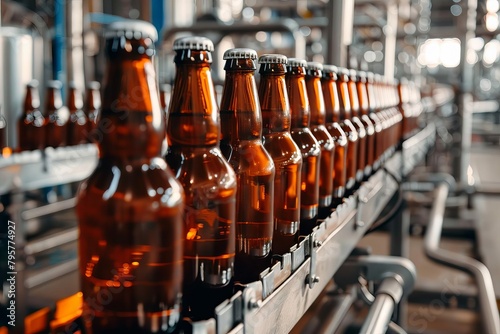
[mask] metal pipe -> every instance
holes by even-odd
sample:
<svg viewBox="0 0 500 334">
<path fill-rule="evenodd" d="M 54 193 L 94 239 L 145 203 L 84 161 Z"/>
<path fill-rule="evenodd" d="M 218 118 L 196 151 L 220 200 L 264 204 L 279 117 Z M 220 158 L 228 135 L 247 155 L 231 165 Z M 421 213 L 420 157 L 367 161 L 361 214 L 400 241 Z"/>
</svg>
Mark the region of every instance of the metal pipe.
<svg viewBox="0 0 500 334">
<path fill-rule="evenodd" d="M 368 314 L 362 328 L 361 327 L 360 333 L 365 334 L 370 334 L 368 333 L 376 334 L 385 333 L 391 320 L 392 314 L 395 306 L 395 302 L 390 296 L 383 294 L 376 296 L 374 303 L 371 306 Z"/>
<path fill-rule="evenodd" d="M 436 189 L 435 201 L 431 211 L 429 224 L 428 224 L 424 242 L 424 249 L 427 256 L 431 259 L 439 263 L 470 273 L 475 277 L 478 288 L 478 293 L 482 319 L 483 328 L 485 333 L 500 333 L 500 322 L 498 310 L 496 303 L 494 290 L 491 276 L 486 266 L 482 263 L 472 258 L 443 249 L 438 246 L 440 242 L 447 195 L 449 187 L 447 183 L 440 183 Z"/>
</svg>

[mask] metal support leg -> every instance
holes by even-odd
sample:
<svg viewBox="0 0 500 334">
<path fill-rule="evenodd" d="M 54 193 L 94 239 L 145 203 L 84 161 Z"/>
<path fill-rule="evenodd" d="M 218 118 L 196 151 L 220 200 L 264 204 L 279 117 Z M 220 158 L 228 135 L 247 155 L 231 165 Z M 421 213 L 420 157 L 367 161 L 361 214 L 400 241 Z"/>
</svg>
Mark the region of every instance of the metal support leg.
<svg viewBox="0 0 500 334">
<path fill-rule="evenodd" d="M 435 200 L 432 209 L 424 243 L 425 254 L 434 261 L 469 273 L 475 277 L 478 290 L 483 328 L 485 333 L 500 333 L 500 325 L 499 312 L 496 303 L 492 280 L 489 272 L 484 264 L 472 258 L 446 250 L 439 248 L 445 208 L 446 199 L 448 195 L 448 184 L 442 183 L 437 186 Z"/>
<path fill-rule="evenodd" d="M 410 219 L 410 214 L 405 199 L 398 210 L 395 217 L 391 223 L 390 228 L 390 238 L 391 236 L 390 253 L 391 256 L 397 256 L 405 258 L 409 258 L 409 241 Z M 406 325 L 407 303 L 406 298 L 400 301 L 395 307 L 393 320 L 398 324 L 404 328 Z"/>
</svg>

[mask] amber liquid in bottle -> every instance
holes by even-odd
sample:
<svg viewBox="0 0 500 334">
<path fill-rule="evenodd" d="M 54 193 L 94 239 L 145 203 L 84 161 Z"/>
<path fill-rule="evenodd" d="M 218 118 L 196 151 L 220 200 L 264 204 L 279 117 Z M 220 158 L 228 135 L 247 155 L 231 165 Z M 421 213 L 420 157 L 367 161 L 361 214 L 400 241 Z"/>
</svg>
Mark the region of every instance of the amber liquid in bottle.
<svg viewBox="0 0 500 334">
<path fill-rule="evenodd" d="M 70 82 L 70 87 L 68 93 L 68 109 L 70 114 L 69 119 L 67 126 L 67 145 L 74 145 L 83 144 L 87 142 L 86 138 L 87 118 L 83 110 L 83 97 L 80 91 Z"/>
<path fill-rule="evenodd" d="M 340 111 L 338 91 L 335 81 L 337 78 L 337 67 L 329 66 L 325 68 L 321 82 L 325 105 L 325 109 L 326 127 L 335 142 L 334 161 L 334 167 L 332 175 L 333 181 L 333 205 L 334 207 L 340 204 L 345 194 L 347 179 L 346 180 L 347 170 L 347 158 L 348 140 L 346 134 L 339 123 L 340 121 Z"/>
<path fill-rule="evenodd" d="M 96 169 L 80 187 L 76 210 L 79 221 L 79 247 L 81 288 L 83 293 L 83 319 L 87 333 L 169 333 L 174 330 L 180 317 L 182 279 L 183 233 L 183 190 L 159 155 L 164 135 L 160 103 L 157 92 L 154 68 L 151 58 L 154 48 L 153 40 L 145 35 L 139 39 L 127 39 L 122 30 L 118 30 L 116 36 L 107 37 L 106 48 L 108 62 L 103 95 L 103 107 L 98 126 L 105 129 L 99 145 L 100 157 Z M 126 28 L 117 24 L 116 30 Z"/>
<path fill-rule="evenodd" d="M 358 131 L 359 139 L 358 162 L 357 181 L 360 182 L 365 178 L 366 170 L 371 169 L 371 165 L 368 165 L 367 158 L 367 153 L 369 149 L 369 145 L 371 142 L 374 130 L 370 121 L 363 118 L 357 89 L 356 85 L 357 79 L 356 71 L 350 69 L 348 88 L 351 105 L 352 119 Z M 370 126 L 372 131 L 369 131 Z"/>
<path fill-rule="evenodd" d="M 338 78 L 336 82 L 339 96 L 340 116 L 341 125 L 348 139 L 347 162 L 346 189 L 346 193 L 352 192 L 355 184 L 356 184 L 356 176 L 358 168 L 357 157 L 358 159 L 358 147 L 359 139 L 358 132 L 353 124 L 351 120 L 351 108 L 347 82 L 347 73 L 345 73 L 339 69 Z"/>
<path fill-rule="evenodd" d="M 48 85 L 45 106 L 45 147 L 58 147 L 66 145 L 67 137 L 67 123 L 69 119 L 69 113 L 67 108 L 63 104 L 61 94 L 61 83 L 58 81 L 50 81 L 46 84 Z"/>
<path fill-rule="evenodd" d="M 275 167 L 272 159 L 262 143 L 262 117 L 254 74 L 256 67 L 254 61 L 257 56 L 255 52 L 239 53 L 233 49 L 226 51 L 229 58 L 225 57 L 226 61 L 225 65 L 226 77 L 220 106 L 221 128 L 221 150 L 236 173 L 237 181 L 236 220 L 236 243 L 235 280 L 244 283 L 252 282 L 259 279 L 259 274 L 271 265 L 271 252 L 274 224 L 274 187 Z"/>
<path fill-rule="evenodd" d="M 45 119 L 40 109 L 40 101 L 38 89 L 38 82 L 35 81 L 28 84 L 26 88 L 26 93 L 24 103 L 23 114 L 18 121 L 19 151 L 29 151 L 44 148 L 45 142 L 45 136 L 44 127 Z"/>
<path fill-rule="evenodd" d="M 356 79 L 355 86 L 359 103 L 359 107 L 360 117 L 365 127 L 367 133 L 366 148 L 366 154 L 365 156 L 366 166 L 364 170 L 365 179 L 371 175 L 374 163 L 375 149 L 375 139 L 376 133 L 374 121 L 369 117 L 369 109 L 370 109 L 367 90 L 366 89 L 366 72 L 358 72 Z"/>
<path fill-rule="evenodd" d="M 374 154 L 373 169 L 374 171 L 378 170 L 381 164 L 381 158 L 380 153 L 382 149 L 383 143 L 383 120 L 377 112 L 379 108 L 380 101 L 377 99 L 373 85 L 374 81 L 374 76 L 372 72 L 368 72 L 367 75 L 367 81 L 365 84 L 366 89 L 368 98 L 369 112 L 369 116 L 374 124 L 375 132 L 375 146 L 373 154 Z"/>
<path fill-rule="evenodd" d="M 178 148 L 183 157 L 181 166 L 173 172 L 185 190 L 184 237 L 184 264 L 183 305 L 184 313 L 194 319 L 207 319 L 214 316 L 214 308 L 232 295 L 234 270 L 235 244 L 236 175 L 220 151 L 219 146 L 220 123 L 210 68 L 212 61 L 212 52 L 195 47 L 204 45 L 213 50 L 213 43 L 206 38 L 188 37 L 174 41 L 176 71 L 175 82 L 168 116 L 167 133 L 170 142 Z"/>
<path fill-rule="evenodd" d="M 263 120 L 263 140 L 264 146 L 272 158 L 275 165 L 274 196 L 274 229 L 272 250 L 274 254 L 282 254 L 290 252 L 290 248 L 297 243 L 300 223 L 300 182 L 302 163 L 301 152 L 293 140 L 290 133 L 290 106 L 286 89 L 285 77 L 287 60 L 285 56 L 277 55 L 264 55 L 258 60 L 261 64 L 259 72 L 261 75 L 259 87 L 259 97 Z M 282 62 L 273 62 L 274 58 Z"/>
<path fill-rule="evenodd" d="M 89 83 L 86 94 L 86 101 L 85 105 L 87 118 L 87 124 L 86 135 L 85 135 L 87 142 L 99 141 L 102 134 L 97 127 L 98 122 L 98 118 L 101 111 L 101 104 L 102 104 L 100 92 L 100 84 L 95 81 Z"/>
<path fill-rule="evenodd" d="M 307 62 L 295 59 L 290 59 L 287 68 L 286 81 L 287 89 L 291 110 L 291 134 L 293 139 L 301 151 L 303 162 L 301 176 L 301 220 L 300 233 L 303 235 L 308 235 L 316 225 L 318 215 L 319 203 L 320 160 L 321 154 L 321 147 L 309 128 L 310 124 L 310 108 L 305 79 Z"/>
<path fill-rule="evenodd" d="M 329 215 L 331 211 L 330 207 L 332 203 L 333 189 L 333 181 L 335 146 L 334 140 L 325 127 L 326 117 L 325 105 L 321 82 L 322 72 L 323 68 L 321 64 L 317 63 L 308 63 L 307 69 L 306 80 L 307 92 L 310 104 L 310 128 L 314 136 L 318 142 L 321 148 L 319 187 L 319 218 L 325 218 Z"/>
</svg>

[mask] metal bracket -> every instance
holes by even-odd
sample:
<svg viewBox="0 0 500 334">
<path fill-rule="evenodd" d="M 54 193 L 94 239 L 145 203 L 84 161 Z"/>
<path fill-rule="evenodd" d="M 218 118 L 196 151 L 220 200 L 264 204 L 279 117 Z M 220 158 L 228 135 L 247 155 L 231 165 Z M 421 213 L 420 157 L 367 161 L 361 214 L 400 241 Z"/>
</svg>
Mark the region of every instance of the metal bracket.
<svg viewBox="0 0 500 334">
<path fill-rule="evenodd" d="M 316 248 L 318 248 L 322 246 L 322 242 L 318 240 L 316 240 L 316 232 L 312 232 L 308 237 L 309 243 L 308 247 L 309 245 L 310 267 L 309 273 L 306 277 L 306 284 L 308 284 L 311 289 L 314 287 L 315 283 L 317 283 L 320 281 L 320 277 L 316 275 L 315 271 L 316 269 Z"/>
</svg>

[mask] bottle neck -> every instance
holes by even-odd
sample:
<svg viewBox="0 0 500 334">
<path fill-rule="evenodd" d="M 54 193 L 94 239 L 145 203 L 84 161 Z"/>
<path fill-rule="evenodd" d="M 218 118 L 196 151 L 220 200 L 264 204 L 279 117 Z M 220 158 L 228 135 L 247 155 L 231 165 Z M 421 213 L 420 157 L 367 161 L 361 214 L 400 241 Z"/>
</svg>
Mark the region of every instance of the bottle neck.
<svg viewBox="0 0 500 334">
<path fill-rule="evenodd" d="M 370 111 L 375 111 L 379 109 L 379 102 L 376 97 L 373 83 L 371 82 L 367 82 L 366 85 L 370 109 Z"/>
<path fill-rule="evenodd" d="M 307 91 L 309 99 L 310 105 L 310 125 L 321 125 L 325 124 L 325 117 L 326 115 L 324 98 L 322 90 L 321 81 L 320 77 L 310 75 L 306 75 L 306 81 Z"/>
<path fill-rule="evenodd" d="M 63 107 L 63 104 L 61 95 L 61 91 L 58 89 L 49 87 L 47 92 L 47 96 L 45 106 L 46 104 L 46 110 L 47 114 L 51 114 L 55 112 L 56 112 Z"/>
<path fill-rule="evenodd" d="M 369 113 L 370 105 L 369 107 L 368 95 L 366 89 L 366 85 L 364 82 L 358 81 L 356 85 L 357 87 L 357 91 L 360 103 L 360 110 L 361 114 L 366 115 Z"/>
<path fill-rule="evenodd" d="M 261 77 L 258 92 L 261 105 L 263 124 L 263 135 L 280 132 L 289 131 L 291 118 L 290 113 L 290 106 L 286 89 L 285 76 L 284 78 L 285 72 L 278 74 L 261 73 Z M 280 64 L 265 64 L 268 65 L 282 65 Z"/>
<path fill-rule="evenodd" d="M 24 103 L 24 113 L 27 114 L 36 110 L 39 110 L 40 104 L 40 100 L 38 90 L 36 87 L 32 87 L 28 86 L 26 91 L 26 95 Z"/>
<path fill-rule="evenodd" d="M 326 123 L 340 122 L 340 109 L 338 92 L 336 84 L 332 77 L 322 77 L 322 88 L 324 96 L 325 108 L 325 113 Z"/>
<path fill-rule="evenodd" d="M 350 119 L 351 117 L 351 108 L 347 82 L 341 80 L 337 80 L 336 82 L 339 96 L 339 112 L 340 118 L 341 120 Z"/>
<path fill-rule="evenodd" d="M 91 89 L 87 91 L 86 106 L 88 111 L 96 110 L 100 110 L 101 108 L 101 99 L 100 92 L 97 90 Z"/>
<path fill-rule="evenodd" d="M 74 88 L 70 88 L 68 96 L 68 101 L 67 105 L 70 112 L 73 113 L 78 112 L 76 111 L 82 110 L 83 106 L 83 98 L 81 94 L 78 90 Z"/>
<path fill-rule="evenodd" d="M 111 59 L 108 63 L 103 94 L 102 112 L 97 129 L 99 133 L 97 139 L 100 149 L 101 158 L 106 158 L 123 161 L 132 161 L 159 156 L 164 135 L 164 125 L 160 107 L 153 63 L 149 57 L 143 57 L 136 59 L 125 58 Z"/>
<path fill-rule="evenodd" d="M 220 106 L 221 122 L 221 140 L 235 144 L 243 140 L 260 140 L 262 135 L 262 117 L 258 97 L 257 87 L 254 76 L 254 68 L 249 64 L 254 62 L 250 59 L 230 59 L 226 64 L 226 77 Z M 238 68 L 235 71 L 234 67 Z"/>
<path fill-rule="evenodd" d="M 356 82 L 351 80 L 348 83 L 348 91 L 350 100 L 351 110 L 352 116 L 360 117 L 360 107 L 356 86 Z"/>
<path fill-rule="evenodd" d="M 178 55 L 176 62 L 177 67 L 171 102 L 169 106 L 169 112 L 167 128 L 167 134 L 170 142 L 181 147 L 210 147 L 218 145 L 220 133 L 219 115 L 211 73 L 209 61 L 202 61 L 208 59 L 209 52 L 198 52 L 194 58 L 194 53 L 191 53 L 193 61 L 183 58 Z"/>
<path fill-rule="evenodd" d="M 310 107 L 309 100 L 307 94 L 306 82 L 304 74 L 291 72 L 286 74 L 286 82 L 289 99 L 290 103 L 291 113 L 291 127 L 292 129 L 309 127 L 310 123 Z"/>
</svg>

